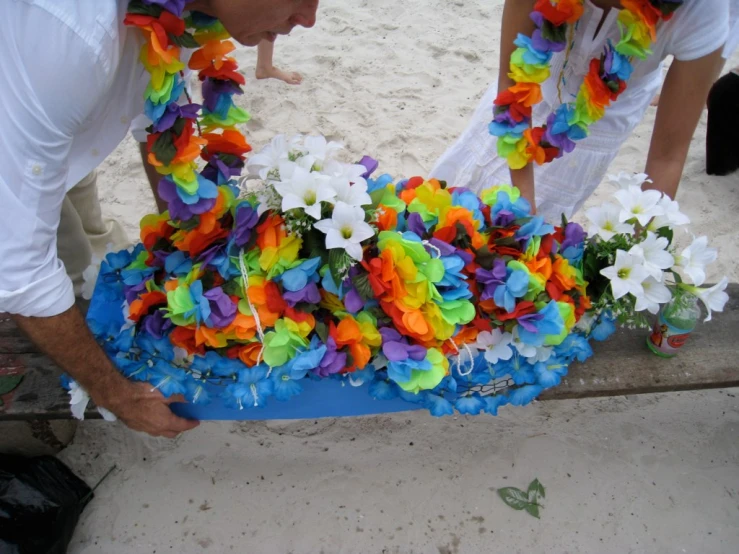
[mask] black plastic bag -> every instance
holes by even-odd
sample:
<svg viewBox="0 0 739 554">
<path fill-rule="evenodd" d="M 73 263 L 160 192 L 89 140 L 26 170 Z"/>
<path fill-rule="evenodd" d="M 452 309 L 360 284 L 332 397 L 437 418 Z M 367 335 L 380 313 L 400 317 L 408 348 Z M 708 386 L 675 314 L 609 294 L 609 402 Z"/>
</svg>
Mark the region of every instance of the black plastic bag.
<svg viewBox="0 0 739 554">
<path fill-rule="evenodd" d="M 89 486 L 75 475 L 62 462 L 51 456 L 28 458 L 17 456 L 0 455 L 0 554 L 64 554 L 82 511 L 93 495 Z"/>
</svg>

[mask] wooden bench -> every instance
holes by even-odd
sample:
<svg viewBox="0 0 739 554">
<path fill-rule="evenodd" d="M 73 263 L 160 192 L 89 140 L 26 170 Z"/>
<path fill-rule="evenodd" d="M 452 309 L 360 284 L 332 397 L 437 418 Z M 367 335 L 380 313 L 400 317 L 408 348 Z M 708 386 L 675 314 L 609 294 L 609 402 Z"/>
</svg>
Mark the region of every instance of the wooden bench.
<svg viewBox="0 0 739 554">
<path fill-rule="evenodd" d="M 574 363 L 561 385 L 544 393 L 540 400 L 585 398 L 701 389 L 739 387 L 739 284 L 731 284 L 728 289 L 731 298 L 723 313 L 714 314 L 713 321 L 707 324 L 700 324 L 678 357 L 671 359 L 662 359 L 649 352 L 645 343 L 647 331 L 643 330 L 620 330 L 606 342 L 593 344 L 595 355 L 584 364 Z M 7 316 L 0 315 L 0 375 L 23 375 L 23 379 L 15 390 L 1 396 L 0 420 L 50 420 L 71 418 L 67 394 L 60 386 L 58 367 L 40 352 L 38 348 L 23 336 Z M 87 410 L 90 418 L 100 417 L 96 410 Z"/>
</svg>

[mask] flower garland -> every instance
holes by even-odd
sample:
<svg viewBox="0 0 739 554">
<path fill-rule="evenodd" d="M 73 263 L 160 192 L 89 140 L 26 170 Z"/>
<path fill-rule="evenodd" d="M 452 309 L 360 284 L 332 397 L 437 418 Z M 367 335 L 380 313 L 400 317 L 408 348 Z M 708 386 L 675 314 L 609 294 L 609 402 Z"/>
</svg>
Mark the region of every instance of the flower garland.
<svg viewBox="0 0 739 554">
<path fill-rule="evenodd" d="M 192 229 L 206 229 L 210 238 L 224 234 L 219 220 L 238 192 L 234 185 L 244 166 L 245 154 L 252 149 L 235 125 L 248 122 L 249 114 L 233 103 L 233 94 L 243 94 L 244 77 L 238 72 L 236 60 L 228 55 L 235 47 L 220 21 L 195 11 L 184 21 L 183 14 L 185 0 L 135 0 L 130 3 L 124 24 L 139 28 L 147 39 L 141 51 L 140 60 L 151 76 L 145 95 L 145 114 L 154 122 L 148 129 L 147 146 L 148 160 L 163 177 L 157 186 L 160 197 L 168 203 L 169 214 L 148 218 L 155 225 L 171 219 L 178 222 L 174 242 L 176 248 L 198 250 L 191 234 Z M 185 66 L 180 60 L 181 47 L 197 48 L 190 59 L 189 68 L 198 71 L 202 82 L 203 106 L 192 103 L 181 105 L 177 101 L 186 90 L 181 73 Z M 198 172 L 197 158 L 207 161 L 203 170 Z"/>
<path fill-rule="evenodd" d="M 567 48 L 568 29 L 579 21 L 584 11 L 583 0 L 537 0 L 531 16 L 536 28 L 531 37 L 519 34 L 515 42 L 518 47 L 511 56 L 509 76 L 516 84 L 499 94 L 494 102 L 494 117 L 489 126 L 490 134 L 496 136 L 498 154 L 507 160 L 511 169 L 521 169 L 533 161 L 540 165 L 550 162 L 574 150 L 576 142 L 587 137 L 589 127 L 604 116 L 606 108 L 622 94 L 633 71 L 633 58 L 645 59 L 651 54 L 650 47 L 655 40 L 659 21 L 668 21 L 684 0 L 622 0 L 618 21 L 621 36 L 617 44 L 607 43 L 601 56 L 590 61 L 588 72 L 574 102 L 562 104 L 546 118 L 546 124 L 532 127 L 532 107 L 542 101 L 541 84 L 550 77 L 551 60 L 554 53 L 561 52 Z"/>
</svg>

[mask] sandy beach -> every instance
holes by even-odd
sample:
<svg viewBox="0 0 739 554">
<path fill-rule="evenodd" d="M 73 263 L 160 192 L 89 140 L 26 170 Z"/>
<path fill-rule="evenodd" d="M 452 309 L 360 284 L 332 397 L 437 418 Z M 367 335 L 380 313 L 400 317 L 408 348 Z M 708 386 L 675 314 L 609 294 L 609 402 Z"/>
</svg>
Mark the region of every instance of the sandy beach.
<svg viewBox="0 0 739 554">
<path fill-rule="evenodd" d="M 174 441 L 152 439 L 129 431 L 120 424 L 82 422 L 73 443 L 59 456 L 90 484 L 96 482 L 114 463 L 118 468 L 101 486 L 82 517 L 69 550 L 73 554 L 244 552 L 251 554 L 376 553 L 460 554 L 497 552 L 556 553 L 734 553 L 739 540 L 739 391 L 731 390 L 541 403 L 525 408 L 504 409 L 498 419 L 485 416 L 436 419 L 419 412 L 355 419 L 252 423 L 209 422 Z M 239 103 L 252 114 L 246 136 L 256 151 L 278 133 L 320 133 L 345 144 L 348 161 L 368 154 L 380 160 L 380 170 L 398 176 L 424 175 L 460 133 L 483 92 L 497 73 L 502 0 L 379 0 L 347 3 L 336 0 L 322 0 L 315 29 L 298 29 L 276 43 L 275 65 L 302 72 L 305 81 L 298 87 L 253 78 L 257 49 L 238 48 L 237 57 L 248 81 Z M 691 231 L 708 235 L 721 256 L 707 274 L 710 282 L 725 275 L 738 282 L 739 174 L 720 178 L 705 175 L 705 113 L 694 138 L 677 199 L 692 221 Z M 105 211 L 122 222 L 133 240 L 141 216 L 155 209 L 134 140 L 129 138 L 101 166 L 99 182 Z M 541 521 L 503 505 L 495 490 L 507 486 L 525 487 L 536 477 L 548 488 Z M 652 108 L 613 164 L 611 172 L 643 170 L 656 110 Z M 616 188 L 605 182 L 588 204 L 600 202 Z M 726 66 L 739 66 L 739 53 Z"/>
</svg>

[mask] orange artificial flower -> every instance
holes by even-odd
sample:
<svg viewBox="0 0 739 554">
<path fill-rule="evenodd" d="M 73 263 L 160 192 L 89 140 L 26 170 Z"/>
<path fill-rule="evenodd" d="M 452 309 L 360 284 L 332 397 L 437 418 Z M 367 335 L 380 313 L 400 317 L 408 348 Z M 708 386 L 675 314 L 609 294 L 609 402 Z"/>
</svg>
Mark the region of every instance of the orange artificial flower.
<svg viewBox="0 0 739 554">
<path fill-rule="evenodd" d="M 556 26 L 560 26 L 565 23 L 572 24 L 578 21 L 584 12 L 582 0 L 559 0 L 556 4 L 552 4 L 551 0 L 537 0 L 533 10 L 542 13 L 545 19 Z"/>
<path fill-rule="evenodd" d="M 226 61 L 236 61 L 227 55 L 235 49 L 234 44 L 230 41 L 211 40 L 206 42 L 197 50 L 192 55 L 189 62 L 190 69 L 197 70 L 205 69 L 210 66 L 217 70 L 221 69 Z"/>
<path fill-rule="evenodd" d="M 159 305 L 167 305 L 167 295 L 159 291 L 154 291 L 152 292 L 146 292 L 142 294 L 132 302 L 129 307 L 129 319 L 135 322 L 139 322 L 141 318 L 149 313 L 151 307 Z"/>
</svg>

